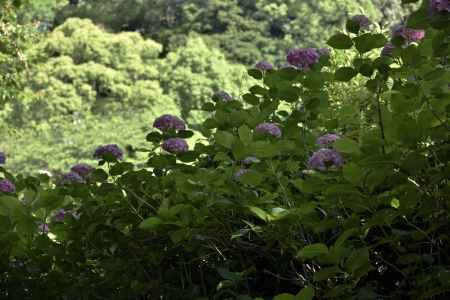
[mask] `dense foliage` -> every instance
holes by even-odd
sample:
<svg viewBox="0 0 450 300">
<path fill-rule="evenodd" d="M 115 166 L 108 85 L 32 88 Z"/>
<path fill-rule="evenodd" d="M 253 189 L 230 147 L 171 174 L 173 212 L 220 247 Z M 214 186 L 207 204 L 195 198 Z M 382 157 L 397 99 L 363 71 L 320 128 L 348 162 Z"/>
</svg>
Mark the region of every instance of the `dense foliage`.
<svg viewBox="0 0 450 300">
<path fill-rule="evenodd" d="M 64 169 L 78 159 L 90 160 L 90 154 L 85 150 L 91 146 L 115 141 L 124 146 L 128 145 L 139 146 L 149 128 L 147 121 L 165 112 L 179 114 L 195 123 L 201 115 L 197 109 L 219 89 L 226 89 L 237 95 L 241 84 L 245 84 L 243 77 L 245 69 L 240 66 L 229 64 L 217 49 L 207 47 L 200 37 L 191 37 L 186 46 L 170 54 L 163 60 L 158 58 L 162 50 L 161 45 L 134 32 L 109 33 L 87 20 L 69 19 L 27 52 L 30 61 L 27 82 L 19 96 L 10 100 L 0 114 L 4 122 L 11 130 L 4 133 L 4 150 L 15 154 L 11 161 L 14 171 L 30 171 L 40 169 Z M 122 128 L 118 133 L 113 128 Z"/>
<path fill-rule="evenodd" d="M 60 10 L 55 23 L 62 23 L 66 18 L 75 16 L 89 18 L 117 32 L 124 31 L 139 31 L 164 45 L 167 52 L 185 44 L 188 33 L 195 32 L 201 34 L 209 43 L 221 48 L 230 60 L 250 65 L 263 58 L 273 60 L 283 57 L 287 48 L 299 45 L 319 46 L 329 37 L 325 32 L 332 31 L 342 27 L 348 14 L 357 14 L 362 12 L 385 25 L 399 19 L 405 11 L 400 4 L 400 0 L 389 1 L 379 0 L 360 0 L 356 1 L 342 0 L 335 1 L 291 0 L 287 1 L 257 0 L 189 0 L 185 1 L 173 0 L 148 0 L 140 1 L 118 0 L 107 1 L 83 0 L 76 1 Z"/>
<path fill-rule="evenodd" d="M 345 65 L 333 65 L 335 54 L 313 48 L 291 50 L 288 59 L 290 66 L 266 71 L 251 69 L 247 73 L 259 81 L 240 97 L 226 97 L 225 93 L 217 94 L 201 108 L 209 115 L 199 128 L 204 137 L 189 148 L 187 141 L 193 134 L 179 118 L 168 113 L 154 121 L 154 129 L 146 137 L 147 145 L 137 150 L 149 156 L 139 165 L 134 165 L 117 145 L 109 144 L 95 149 L 95 145 L 85 148 L 99 161 L 98 166 L 79 164 L 60 177 L 14 175 L 2 167 L 0 185 L 0 296 L 10 299 L 289 299 L 446 299 L 450 296 L 449 175 L 450 51 L 450 3 L 446 1 L 424 1 L 422 7 L 410 17 L 407 27 L 397 28 L 391 37 L 366 28 L 361 18 L 348 20 L 345 32 L 334 34 L 328 41 L 329 46 L 353 56 Z M 351 85 L 354 80 L 365 83 L 365 92 L 351 99 L 329 87 Z M 9 163 L 8 156 L 0 152 L 0 164 Z M 111 134 L 119 134 L 121 128 L 111 128 Z"/>
</svg>

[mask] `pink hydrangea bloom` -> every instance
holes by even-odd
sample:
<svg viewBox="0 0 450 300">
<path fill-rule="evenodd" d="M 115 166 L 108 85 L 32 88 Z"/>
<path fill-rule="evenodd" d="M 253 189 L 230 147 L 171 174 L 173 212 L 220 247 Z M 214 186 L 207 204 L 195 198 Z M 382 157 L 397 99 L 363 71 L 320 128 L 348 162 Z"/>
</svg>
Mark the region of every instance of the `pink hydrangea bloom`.
<svg viewBox="0 0 450 300">
<path fill-rule="evenodd" d="M 425 31 L 408 28 L 406 26 L 402 25 L 398 25 L 393 28 L 392 34 L 394 37 L 399 36 L 403 38 L 404 38 L 407 43 L 418 42 L 420 42 L 425 36 Z"/>
</svg>

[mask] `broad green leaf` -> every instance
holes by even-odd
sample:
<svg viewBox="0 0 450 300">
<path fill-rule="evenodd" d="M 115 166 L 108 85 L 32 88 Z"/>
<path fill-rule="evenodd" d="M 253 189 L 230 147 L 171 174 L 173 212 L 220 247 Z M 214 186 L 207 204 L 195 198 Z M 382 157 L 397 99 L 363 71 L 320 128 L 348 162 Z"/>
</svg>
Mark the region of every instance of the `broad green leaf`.
<svg viewBox="0 0 450 300">
<path fill-rule="evenodd" d="M 345 153 L 353 154 L 355 153 L 359 153 L 360 151 L 358 143 L 348 138 L 344 137 L 334 142 L 334 148 L 340 152 Z"/>
<path fill-rule="evenodd" d="M 355 46 L 360 53 L 365 53 L 377 48 L 381 48 L 387 43 L 387 39 L 383 34 L 379 34 L 367 33 L 356 37 L 352 40 L 355 42 Z"/>
<path fill-rule="evenodd" d="M 239 181 L 245 184 L 256 186 L 260 184 L 263 181 L 264 177 L 258 172 L 251 170 L 250 170 L 239 177 Z"/>
<path fill-rule="evenodd" d="M 243 124 L 238 130 L 239 136 L 241 141 L 245 144 L 247 144 L 251 142 L 252 140 L 252 133 L 250 129 L 247 125 Z"/>
<path fill-rule="evenodd" d="M 298 256 L 307 259 L 315 258 L 315 257 L 328 254 L 328 248 L 325 244 L 317 243 L 316 244 L 312 244 L 304 247 L 298 252 Z"/>
<path fill-rule="evenodd" d="M 346 82 L 349 81 L 359 73 L 353 68 L 349 67 L 343 67 L 338 69 L 337 69 L 335 73 L 335 80 L 340 81 Z"/>
<path fill-rule="evenodd" d="M 351 38 L 347 35 L 342 33 L 338 33 L 331 37 L 327 42 L 327 44 L 335 49 L 348 49 L 352 47 L 353 46 L 353 42 Z"/>
<path fill-rule="evenodd" d="M 313 300 L 315 293 L 314 288 L 310 287 L 305 287 L 307 288 L 304 288 L 296 295 L 295 300 Z"/>
<path fill-rule="evenodd" d="M 234 135 L 226 131 L 217 131 L 215 135 L 215 139 L 216 143 L 225 147 L 231 149 L 234 139 Z"/>
<path fill-rule="evenodd" d="M 266 222 L 270 222 L 273 219 L 271 215 L 263 210 L 257 207 L 252 206 L 248 206 L 248 209 L 256 216 L 262 220 Z"/>
<path fill-rule="evenodd" d="M 149 217 L 141 222 L 139 226 L 139 228 L 144 229 L 152 229 L 164 223 L 160 218 L 156 217 Z"/>
</svg>

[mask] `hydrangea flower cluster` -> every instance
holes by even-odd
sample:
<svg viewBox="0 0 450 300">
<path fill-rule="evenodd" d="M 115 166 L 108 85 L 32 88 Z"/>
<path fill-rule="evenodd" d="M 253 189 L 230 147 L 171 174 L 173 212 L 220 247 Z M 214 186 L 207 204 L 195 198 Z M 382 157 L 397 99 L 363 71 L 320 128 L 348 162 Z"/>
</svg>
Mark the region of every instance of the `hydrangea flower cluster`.
<svg viewBox="0 0 450 300">
<path fill-rule="evenodd" d="M 450 12 L 450 0 L 431 0 L 430 3 L 430 8 L 432 12 Z"/>
<path fill-rule="evenodd" d="M 16 187 L 15 187 L 14 183 L 7 179 L 2 179 L 4 180 L 0 180 L 0 191 L 6 193 L 14 193 L 16 191 Z"/>
<path fill-rule="evenodd" d="M 367 16 L 363 15 L 356 15 L 351 18 L 352 21 L 357 23 L 359 24 L 361 29 L 365 30 L 369 29 L 371 24 L 373 23 L 371 21 Z"/>
<path fill-rule="evenodd" d="M 66 184 L 81 183 L 85 183 L 85 179 L 79 174 L 75 172 L 67 172 L 69 173 L 65 173 L 62 178 L 61 183 Z"/>
<path fill-rule="evenodd" d="M 170 138 L 166 140 L 165 140 L 162 145 L 162 149 L 170 153 L 177 154 L 183 153 L 188 151 L 189 149 L 187 142 L 183 139 L 179 138 Z"/>
<path fill-rule="evenodd" d="M 70 171 L 78 174 L 83 177 L 87 177 L 94 169 L 95 168 L 87 164 L 81 163 L 77 164 L 71 167 Z"/>
<path fill-rule="evenodd" d="M 301 70 L 309 70 L 311 67 L 313 65 L 319 61 L 321 54 L 320 54 L 318 49 L 314 48 L 301 48 L 297 49 L 293 49 L 288 52 L 287 57 L 287 62 L 291 65 L 296 67 Z"/>
<path fill-rule="evenodd" d="M 104 155 L 109 154 L 110 154 L 116 158 L 118 160 L 119 160 L 123 159 L 123 151 L 115 144 L 107 144 L 109 145 L 104 145 L 97 148 L 94 153 L 94 158 L 101 159 L 103 159 Z"/>
<path fill-rule="evenodd" d="M 250 171 L 248 169 L 240 168 L 239 170 L 234 173 L 234 175 L 237 179 L 238 178 L 247 173 L 248 172 Z"/>
<path fill-rule="evenodd" d="M 344 164 L 344 160 L 340 153 L 333 149 L 322 148 L 312 154 L 307 163 L 307 167 L 310 169 L 315 169 L 325 171 L 331 166 L 340 167 Z"/>
<path fill-rule="evenodd" d="M 232 96 L 228 93 L 225 91 L 216 91 L 213 96 L 213 100 L 218 101 L 228 102 L 233 100 Z"/>
<path fill-rule="evenodd" d="M 258 124 L 255 129 L 256 132 L 262 134 L 266 134 L 271 135 L 275 137 L 281 137 L 282 133 L 281 129 L 275 124 L 273 123 L 260 123 L 262 124 Z"/>
<path fill-rule="evenodd" d="M 261 61 L 255 64 L 255 69 L 257 69 L 263 72 L 266 71 L 272 70 L 274 69 L 273 65 L 269 62 L 265 61 Z"/>
<path fill-rule="evenodd" d="M 389 43 L 386 43 L 381 51 L 381 56 L 390 56 L 392 55 L 395 48 L 395 47 L 392 43 L 388 42 Z"/>
<path fill-rule="evenodd" d="M 403 25 L 398 25 L 393 28 L 392 34 L 394 38 L 395 37 L 399 36 L 403 38 L 404 38 L 407 43 L 418 42 L 420 42 L 425 36 L 425 31 L 421 30 L 417 30 L 409 28 Z"/>
<path fill-rule="evenodd" d="M 163 132 L 165 132 L 171 129 L 176 130 L 184 130 L 186 127 L 185 122 L 176 116 L 171 115 L 169 114 L 165 114 L 155 119 L 154 124 L 153 122 L 153 127 L 158 129 Z"/>
<path fill-rule="evenodd" d="M 60 222 L 62 222 L 64 220 L 66 213 L 67 212 L 63 209 L 59 209 L 54 216 L 55 221 Z"/>
<path fill-rule="evenodd" d="M 317 50 L 320 55 L 323 56 L 330 56 L 330 49 L 326 48 L 320 48 Z"/>
<path fill-rule="evenodd" d="M 48 224 L 44 223 L 42 223 L 38 225 L 38 229 L 40 234 L 48 234 L 49 232 L 49 228 Z"/>
<path fill-rule="evenodd" d="M 327 133 L 317 139 L 316 143 L 320 146 L 324 147 L 329 145 L 341 138 L 341 136 L 337 134 L 329 133 Z"/>
<path fill-rule="evenodd" d="M 3 164 L 7 163 L 6 162 L 6 156 L 4 152 L 0 152 L 0 165 Z"/>
</svg>

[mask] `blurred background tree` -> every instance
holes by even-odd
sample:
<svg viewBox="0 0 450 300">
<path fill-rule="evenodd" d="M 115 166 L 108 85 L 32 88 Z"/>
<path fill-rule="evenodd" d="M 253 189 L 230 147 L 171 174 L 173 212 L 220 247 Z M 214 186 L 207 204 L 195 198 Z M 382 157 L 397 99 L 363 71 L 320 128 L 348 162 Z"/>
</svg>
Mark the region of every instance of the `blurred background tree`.
<svg viewBox="0 0 450 300">
<path fill-rule="evenodd" d="M 337 0 L 333 1 L 289 0 L 50 0 L 24 1 L 22 6 L 18 1 L 0 0 L 0 85 L 0 114 L 2 139 L 0 149 L 9 152 L 9 166 L 16 171 L 32 171 L 38 169 L 64 169 L 77 160 L 90 161 L 91 150 L 99 144 L 117 142 L 123 147 L 129 145 L 140 146 L 155 117 L 164 113 L 173 113 L 181 116 L 193 126 L 206 115 L 198 109 L 218 90 L 225 90 L 237 98 L 253 83 L 246 74 L 246 68 L 263 59 L 279 65 L 284 62 L 286 51 L 293 47 L 322 47 L 328 36 L 343 28 L 345 19 L 350 15 L 363 13 L 386 29 L 410 8 L 401 5 L 401 0 Z M 350 92 L 338 86 L 330 86 L 331 94 L 361 97 L 356 86 Z M 354 57 L 350 54 L 335 58 L 346 62 Z M 358 113 L 354 106 L 351 112 Z"/>
</svg>

